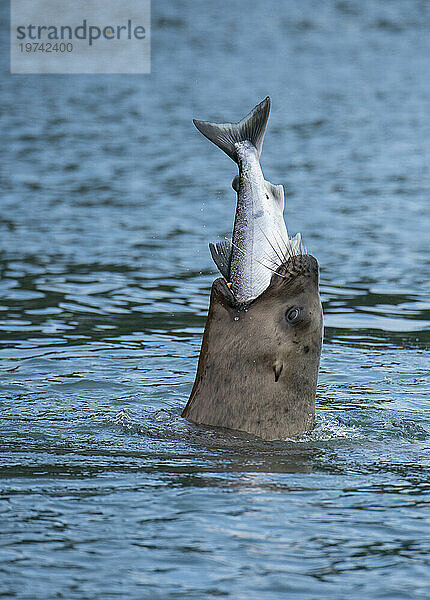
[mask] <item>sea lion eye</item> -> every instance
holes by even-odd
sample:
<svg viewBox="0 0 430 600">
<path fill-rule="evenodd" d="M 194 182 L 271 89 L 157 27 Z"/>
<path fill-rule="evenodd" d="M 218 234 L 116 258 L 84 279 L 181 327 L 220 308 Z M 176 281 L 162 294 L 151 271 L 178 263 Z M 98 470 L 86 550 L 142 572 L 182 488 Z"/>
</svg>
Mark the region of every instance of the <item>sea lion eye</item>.
<svg viewBox="0 0 430 600">
<path fill-rule="evenodd" d="M 297 323 L 300 319 L 301 313 L 301 309 L 298 307 L 293 307 L 287 311 L 285 317 L 288 323 L 292 324 Z"/>
</svg>

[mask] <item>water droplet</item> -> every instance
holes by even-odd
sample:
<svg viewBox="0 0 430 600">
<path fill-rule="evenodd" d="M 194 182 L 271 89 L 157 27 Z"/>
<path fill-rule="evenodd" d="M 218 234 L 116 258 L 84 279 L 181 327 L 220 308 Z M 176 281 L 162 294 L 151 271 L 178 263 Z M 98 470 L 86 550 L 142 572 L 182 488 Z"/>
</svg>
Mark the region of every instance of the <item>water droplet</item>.
<svg viewBox="0 0 430 600">
<path fill-rule="evenodd" d="M 239 316 L 235 316 L 234 319 L 236 321 L 240 320 L 239 319 Z"/>
</svg>

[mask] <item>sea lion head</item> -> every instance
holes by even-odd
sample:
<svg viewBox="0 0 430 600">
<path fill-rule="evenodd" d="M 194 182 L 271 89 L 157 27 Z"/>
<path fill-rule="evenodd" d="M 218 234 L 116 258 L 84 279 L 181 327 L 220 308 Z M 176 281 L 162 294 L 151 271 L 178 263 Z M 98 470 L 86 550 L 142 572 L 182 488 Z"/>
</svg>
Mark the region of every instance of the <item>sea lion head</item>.
<svg viewBox="0 0 430 600">
<path fill-rule="evenodd" d="M 283 439 L 296 436 L 313 428 L 315 416 L 315 397 L 322 341 L 322 311 L 318 288 L 318 261 L 312 256 L 305 253 L 288 257 L 273 273 L 269 287 L 258 297 L 248 304 L 238 304 L 225 281 L 222 277 L 213 282 L 209 313 L 204 335 L 196 380 L 183 416 L 194 422 L 246 431 L 268 440 Z"/>
</svg>

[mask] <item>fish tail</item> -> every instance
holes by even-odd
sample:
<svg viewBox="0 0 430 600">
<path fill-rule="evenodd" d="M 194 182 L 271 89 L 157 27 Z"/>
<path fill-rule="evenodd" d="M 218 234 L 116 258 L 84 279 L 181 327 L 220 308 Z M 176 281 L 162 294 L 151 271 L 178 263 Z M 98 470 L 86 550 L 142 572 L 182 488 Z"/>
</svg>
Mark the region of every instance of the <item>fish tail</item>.
<svg viewBox="0 0 430 600">
<path fill-rule="evenodd" d="M 263 101 L 256 106 L 250 113 L 237 123 L 228 123 L 220 124 L 197 120 L 193 119 L 194 124 L 201 133 L 221 149 L 236 162 L 238 162 L 236 145 L 238 142 L 247 141 L 251 142 L 256 149 L 259 157 L 260 157 L 266 128 L 270 110 L 270 98 L 266 97 Z"/>
</svg>

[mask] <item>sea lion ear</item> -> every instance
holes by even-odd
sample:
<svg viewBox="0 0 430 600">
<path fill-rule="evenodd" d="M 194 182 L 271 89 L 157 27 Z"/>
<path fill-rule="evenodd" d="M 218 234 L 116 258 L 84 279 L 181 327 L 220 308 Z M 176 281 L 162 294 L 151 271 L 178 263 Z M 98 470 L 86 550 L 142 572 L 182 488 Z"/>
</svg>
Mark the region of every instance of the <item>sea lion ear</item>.
<svg viewBox="0 0 430 600">
<path fill-rule="evenodd" d="M 267 181 L 265 181 L 266 188 L 270 193 L 274 199 L 278 206 L 281 211 L 283 211 L 285 203 L 284 198 L 284 188 L 282 184 L 278 185 L 274 185 Z"/>
<path fill-rule="evenodd" d="M 237 193 L 239 192 L 240 180 L 239 176 L 237 174 L 232 181 L 232 187 Z"/>
</svg>

